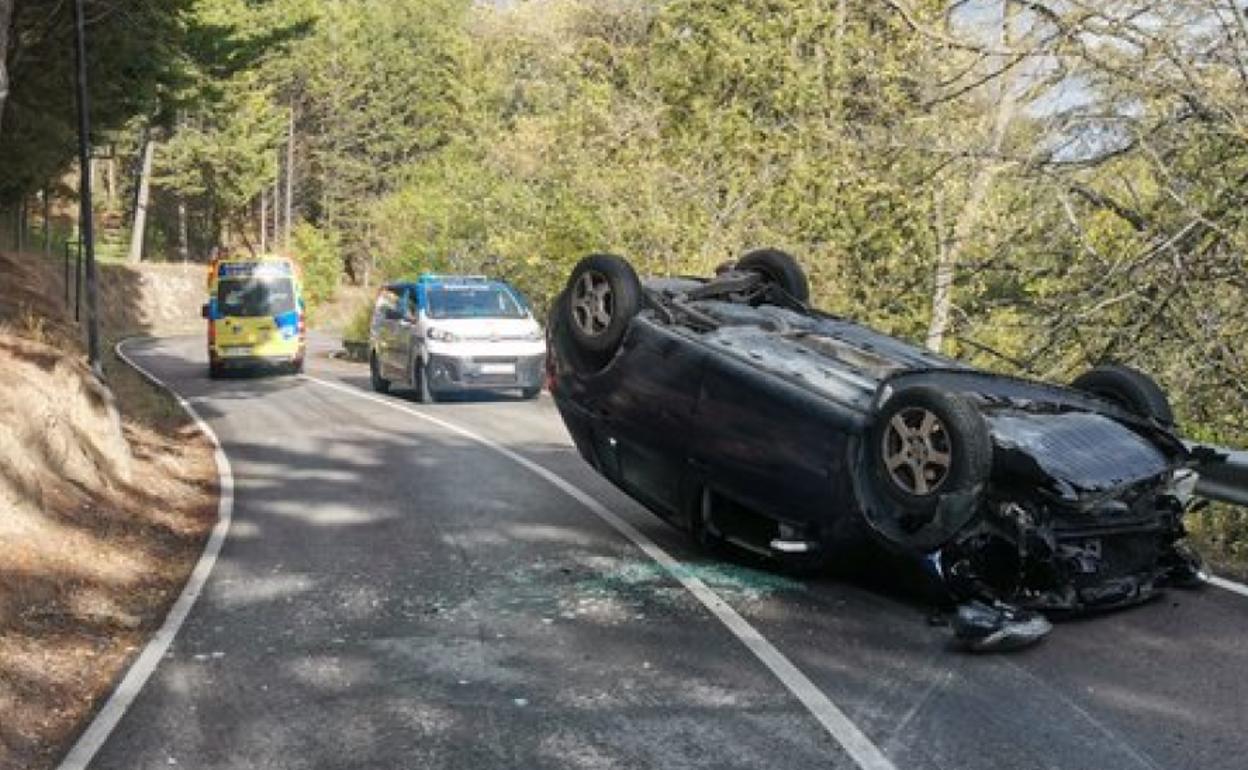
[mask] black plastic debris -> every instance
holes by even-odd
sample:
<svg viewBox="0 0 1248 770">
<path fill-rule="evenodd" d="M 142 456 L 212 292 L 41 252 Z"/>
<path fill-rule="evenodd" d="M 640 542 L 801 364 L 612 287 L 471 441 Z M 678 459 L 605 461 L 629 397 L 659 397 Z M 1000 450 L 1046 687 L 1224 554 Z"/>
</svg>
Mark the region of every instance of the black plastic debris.
<svg viewBox="0 0 1248 770">
<path fill-rule="evenodd" d="M 977 600 L 971 600 L 958 606 L 952 619 L 952 625 L 955 638 L 960 645 L 973 652 L 989 652 L 1014 650 L 1029 646 L 1043 639 L 1052 629 L 1051 623 L 1041 614 L 996 602 L 990 604 Z"/>
</svg>

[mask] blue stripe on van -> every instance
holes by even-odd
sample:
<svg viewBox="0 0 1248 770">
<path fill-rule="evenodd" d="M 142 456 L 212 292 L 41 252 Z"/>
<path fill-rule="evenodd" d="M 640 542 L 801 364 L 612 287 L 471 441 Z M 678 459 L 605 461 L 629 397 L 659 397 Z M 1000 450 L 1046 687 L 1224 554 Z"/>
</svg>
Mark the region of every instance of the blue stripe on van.
<svg viewBox="0 0 1248 770">
<path fill-rule="evenodd" d="M 284 338 L 293 338 L 298 334 L 299 318 L 299 314 L 298 310 L 294 310 L 274 316 L 275 323 Z"/>
</svg>

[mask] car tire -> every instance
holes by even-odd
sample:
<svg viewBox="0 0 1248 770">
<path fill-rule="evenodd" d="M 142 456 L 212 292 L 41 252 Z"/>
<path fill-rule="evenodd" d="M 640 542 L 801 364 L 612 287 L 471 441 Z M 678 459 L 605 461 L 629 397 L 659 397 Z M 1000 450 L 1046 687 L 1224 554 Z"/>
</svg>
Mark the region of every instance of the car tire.
<svg viewBox="0 0 1248 770">
<path fill-rule="evenodd" d="M 418 401 L 423 404 L 429 404 L 436 403 L 436 395 L 430 385 L 428 378 L 427 368 L 423 364 L 423 362 L 418 358 L 413 365 L 412 383 L 417 395 Z"/>
<path fill-rule="evenodd" d="M 382 394 L 388 393 L 391 385 L 391 382 L 381 376 L 380 365 L 375 352 L 371 352 L 369 357 L 370 367 L 370 381 L 372 389 L 376 392 Z"/>
<path fill-rule="evenodd" d="M 605 254 L 593 254 L 579 261 L 568 280 L 563 308 L 569 333 L 577 349 L 586 360 L 601 366 L 618 350 L 632 319 L 641 307 L 641 283 L 631 265 L 621 257 Z"/>
<path fill-rule="evenodd" d="M 897 523 L 902 532 L 914 533 L 935 519 L 942 498 L 951 495 L 974 493 L 986 483 L 991 473 L 993 450 L 988 428 L 978 410 L 962 396 L 929 386 L 920 385 L 899 390 L 883 404 L 868 434 L 868 463 L 871 482 L 879 493 L 898 513 Z"/>
<path fill-rule="evenodd" d="M 1149 376 L 1133 368 L 1117 364 L 1108 364 L 1098 366 L 1082 374 L 1071 383 L 1072 388 L 1091 394 L 1112 402 L 1138 415 L 1155 420 L 1164 426 L 1172 427 L 1175 421 L 1172 409 L 1164 390 Z"/>
<path fill-rule="evenodd" d="M 304 359 L 300 358 L 293 361 L 290 365 L 290 373 L 296 375 L 303 374 L 305 366 L 304 365 Z"/>
<path fill-rule="evenodd" d="M 526 400 L 531 400 L 536 398 L 540 395 L 541 389 L 540 387 L 529 387 L 521 389 L 521 397 Z"/>
<path fill-rule="evenodd" d="M 795 258 L 784 251 L 769 248 L 751 251 L 738 261 L 736 267 L 737 271 L 747 271 L 759 273 L 769 282 L 774 284 L 799 302 L 805 303 L 809 301 L 809 284 L 805 272 Z"/>
<path fill-rule="evenodd" d="M 214 380 L 221 379 L 225 373 L 221 363 L 211 362 L 208 368 L 208 374 L 209 378 Z"/>
</svg>

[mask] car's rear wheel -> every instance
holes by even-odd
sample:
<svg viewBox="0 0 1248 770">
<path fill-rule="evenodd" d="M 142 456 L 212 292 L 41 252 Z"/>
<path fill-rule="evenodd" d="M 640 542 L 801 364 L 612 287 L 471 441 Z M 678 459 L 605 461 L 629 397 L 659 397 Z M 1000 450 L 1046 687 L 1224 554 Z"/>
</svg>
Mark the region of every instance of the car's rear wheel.
<svg viewBox="0 0 1248 770">
<path fill-rule="evenodd" d="M 219 379 L 223 377 L 224 373 L 223 366 L 218 362 L 214 361 L 209 363 L 208 373 L 210 379 Z"/>
<path fill-rule="evenodd" d="M 521 395 L 523 399 L 530 400 L 537 398 L 541 391 L 541 387 L 528 387 L 521 390 Z"/>
<path fill-rule="evenodd" d="M 388 392 L 391 384 L 390 381 L 381 376 L 380 365 L 375 352 L 371 352 L 369 357 L 370 365 L 370 383 L 372 388 L 375 392 L 384 394 Z"/>
<path fill-rule="evenodd" d="M 1077 377 L 1070 387 L 1101 397 L 1143 417 L 1150 418 L 1165 426 L 1174 426 L 1174 415 L 1168 399 L 1164 391 L 1151 377 L 1133 368 L 1116 364 L 1106 364 L 1094 368 Z"/>
<path fill-rule="evenodd" d="M 804 303 L 809 301 L 809 284 L 805 273 L 795 258 L 786 252 L 775 249 L 759 249 L 747 253 L 736 265 L 737 270 L 755 272 L 760 274 L 769 282 L 775 285 L 795 299 Z"/>
<path fill-rule="evenodd" d="M 915 386 L 898 391 L 882 407 L 868 437 L 872 480 L 876 489 L 898 514 L 895 524 L 901 535 L 914 533 L 935 519 L 942 499 L 947 496 L 972 494 L 986 483 L 991 472 L 992 446 L 987 427 L 976 408 L 961 396 L 928 386 Z"/>
<path fill-rule="evenodd" d="M 641 297 L 641 284 L 635 272 L 626 260 L 614 255 L 596 254 L 585 257 L 577 264 L 568 280 L 566 292 L 565 317 L 571 337 L 579 352 L 587 359 L 598 365 L 605 363 L 618 349 L 632 319 L 640 309 Z"/>
</svg>

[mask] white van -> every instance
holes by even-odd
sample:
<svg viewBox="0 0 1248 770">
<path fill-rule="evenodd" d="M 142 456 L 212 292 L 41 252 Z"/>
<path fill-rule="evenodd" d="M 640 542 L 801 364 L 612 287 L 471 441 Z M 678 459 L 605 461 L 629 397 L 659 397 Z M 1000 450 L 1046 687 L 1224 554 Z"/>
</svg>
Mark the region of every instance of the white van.
<svg viewBox="0 0 1248 770">
<path fill-rule="evenodd" d="M 431 403 L 444 394 L 460 391 L 517 389 L 526 398 L 535 398 L 541 390 L 546 349 L 543 332 L 522 295 L 507 283 L 478 276 L 423 275 L 417 281 L 394 283 L 383 287 L 377 298 L 370 328 L 370 372 L 373 389 L 384 393 L 396 382 L 416 390 L 422 402 Z"/>
</svg>

